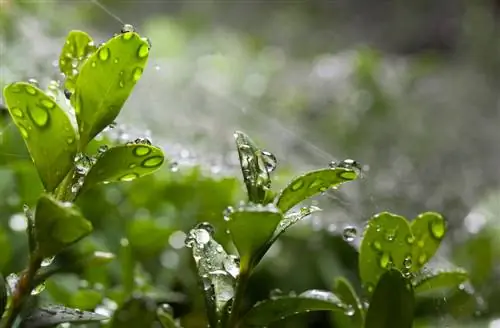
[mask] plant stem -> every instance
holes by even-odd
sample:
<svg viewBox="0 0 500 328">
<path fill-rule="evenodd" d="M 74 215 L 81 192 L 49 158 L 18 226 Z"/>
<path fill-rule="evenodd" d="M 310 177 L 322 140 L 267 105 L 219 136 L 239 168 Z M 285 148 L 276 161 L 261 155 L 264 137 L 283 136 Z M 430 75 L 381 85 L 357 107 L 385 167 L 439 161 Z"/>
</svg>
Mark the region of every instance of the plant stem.
<svg viewBox="0 0 500 328">
<path fill-rule="evenodd" d="M 3 328 L 11 328 L 15 322 L 17 317 L 22 310 L 25 302 L 30 295 L 34 287 L 34 279 L 37 272 L 40 269 L 43 259 L 35 249 L 30 255 L 30 258 L 28 268 L 24 270 L 18 281 L 12 296 L 12 300 L 6 315 L 5 316 L 1 326 Z M 55 198 L 60 201 L 67 201 L 71 196 L 70 190 L 73 177 L 74 169 L 71 169 L 60 184 L 54 193 Z"/>
<path fill-rule="evenodd" d="M 229 318 L 227 327 L 222 328 L 236 328 L 239 323 L 239 317 L 241 310 L 242 304 L 244 299 L 244 295 L 248 282 L 250 275 L 249 271 L 250 270 L 246 269 L 241 271 L 238 280 L 238 282 L 231 313 Z"/>
</svg>

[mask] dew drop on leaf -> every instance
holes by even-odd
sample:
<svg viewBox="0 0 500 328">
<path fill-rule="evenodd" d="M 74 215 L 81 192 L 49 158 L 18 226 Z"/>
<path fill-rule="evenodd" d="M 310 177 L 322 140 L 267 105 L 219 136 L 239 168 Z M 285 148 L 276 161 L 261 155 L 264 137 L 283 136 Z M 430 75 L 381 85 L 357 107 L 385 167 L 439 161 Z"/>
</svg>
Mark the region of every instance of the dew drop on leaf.
<svg viewBox="0 0 500 328">
<path fill-rule="evenodd" d="M 391 260 L 390 257 L 389 253 L 385 252 L 384 252 L 381 257 L 379 263 L 380 267 L 384 269 L 387 269 L 389 266 Z"/>
<path fill-rule="evenodd" d="M 28 83 L 29 83 L 34 86 L 38 87 L 39 86 L 39 82 L 35 79 L 34 78 L 30 78 L 29 80 L 28 78 Z M 34 94 L 32 93 L 27 90 L 29 92 L 27 93 Z"/>
<path fill-rule="evenodd" d="M 31 291 L 31 295 L 37 295 L 41 293 L 41 292 L 45 290 L 45 284 L 44 282 L 38 285 Z"/>
<path fill-rule="evenodd" d="M 139 67 L 138 67 L 134 69 L 132 73 L 132 80 L 135 82 L 139 81 L 140 77 L 141 78 L 143 71 L 143 69 Z"/>
<path fill-rule="evenodd" d="M 355 310 L 353 306 L 350 304 L 346 306 L 344 312 L 345 315 L 350 317 L 354 315 L 355 314 Z"/>
<path fill-rule="evenodd" d="M 19 276 L 13 272 L 6 277 L 6 282 L 9 289 L 10 292 L 12 295 L 15 290 L 19 280 Z"/>
<path fill-rule="evenodd" d="M 431 235 L 435 238 L 439 240 L 443 238 L 445 233 L 445 224 L 444 220 L 440 219 L 436 219 L 430 223 L 430 229 Z"/>
<path fill-rule="evenodd" d="M 404 260 L 403 263 L 404 268 L 409 269 L 412 267 L 412 260 L 411 256 L 408 255 Z"/>
<path fill-rule="evenodd" d="M 110 56 L 110 52 L 109 48 L 104 47 L 99 50 L 98 56 L 100 60 L 104 61 L 108 60 Z"/>
<path fill-rule="evenodd" d="M 144 44 L 142 44 L 139 48 L 137 54 L 139 58 L 145 58 L 149 53 L 149 49 L 148 45 Z"/>
<path fill-rule="evenodd" d="M 47 266 L 51 265 L 54 260 L 54 257 L 48 257 L 50 258 L 46 258 L 41 262 L 41 266 L 43 267 L 47 267 Z"/>
<path fill-rule="evenodd" d="M 134 32 L 135 32 L 135 29 L 133 25 L 129 24 L 124 24 L 122 28 L 121 29 L 121 33 Z"/>
<path fill-rule="evenodd" d="M 343 233 L 343 237 L 345 241 L 350 242 L 354 241 L 357 235 L 357 231 L 356 227 L 352 226 L 348 226 L 344 228 Z"/>
<path fill-rule="evenodd" d="M 277 165 L 277 160 L 275 156 L 275 155 L 270 152 L 266 151 L 263 151 L 261 152 L 265 167 L 269 173 L 274 171 L 276 169 Z"/>
</svg>

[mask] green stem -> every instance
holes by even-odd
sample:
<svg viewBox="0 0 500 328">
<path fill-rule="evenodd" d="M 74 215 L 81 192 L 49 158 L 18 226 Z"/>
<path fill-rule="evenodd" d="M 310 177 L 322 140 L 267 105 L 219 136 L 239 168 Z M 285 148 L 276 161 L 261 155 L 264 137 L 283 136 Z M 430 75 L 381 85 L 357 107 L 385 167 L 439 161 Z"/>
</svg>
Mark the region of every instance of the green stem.
<svg viewBox="0 0 500 328">
<path fill-rule="evenodd" d="M 223 328 L 237 328 L 239 323 L 239 317 L 244 298 L 244 296 L 249 279 L 250 275 L 249 271 L 250 270 L 246 269 L 241 271 L 238 280 L 238 282 L 231 313 L 229 318 L 227 327 Z"/>
<path fill-rule="evenodd" d="M 35 276 L 41 266 L 43 259 L 36 250 L 30 254 L 30 258 L 28 268 L 24 270 L 18 281 L 12 296 L 12 300 L 6 315 L 4 317 L 1 327 L 4 328 L 11 328 L 14 324 L 18 315 L 19 315 L 26 301 L 30 296 L 32 291 L 35 286 Z M 71 191 L 74 169 L 71 169 L 70 171 L 63 180 L 54 193 L 55 198 L 60 201 L 66 201 L 71 200 L 72 196 Z"/>
</svg>

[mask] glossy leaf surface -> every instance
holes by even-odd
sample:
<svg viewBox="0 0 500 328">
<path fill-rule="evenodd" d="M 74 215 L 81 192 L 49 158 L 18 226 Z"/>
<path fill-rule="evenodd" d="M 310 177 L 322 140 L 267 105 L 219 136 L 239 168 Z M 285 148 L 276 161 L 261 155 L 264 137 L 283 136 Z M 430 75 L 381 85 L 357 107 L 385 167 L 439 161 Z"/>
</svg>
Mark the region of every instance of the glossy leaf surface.
<svg viewBox="0 0 500 328">
<path fill-rule="evenodd" d="M 4 97 L 11 116 L 25 142 L 45 189 L 50 192 L 56 188 L 72 167 L 77 148 L 75 132 L 68 117 L 62 109 L 57 105 L 53 99 L 46 95 L 43 91 L 31 84 L 22 82 L 7 85 L 4 89 Z"/>
<path fill-rule="evenodd" d="M 134 32 L 125 32 L 114 37 L 99 47 L 85 62 L 81 67 L 80 72 L 76 81 L 75 90 L 71 97 L 71 103 L 75 110 L 80 134 L 80 145 L 82 150 L 90 140 L 115 120 L 134 87 L 141 77 L 149 55 L 149 44 Z"/>
<path fill-rule="evenodd" d="M 434 255 L 439 247 L 442 239 L 443 239 L 446 232 L 446 223 L 444 219 L 440 214 L 432 212 L 427 212 L 418 215 L 416 219 L 411 222 L 411 229 L 415 239 L 413 247 L 413 260 L 412 271 L 417 271 L 425 265 Z"/>
<path fill-rule="evenodd" d="M 358 177 L 358 173 L 354 170 L 340 167 L 324 169 L 309 172 L 296 178 L 286 187 L 281 192 L 277 198 L 276 205 L 282 212 L 286 212 L 299 203 L 315 195 L 326 191 L 331 188 L 341 185 L 343 183 L 354 180 Z"/>
<path fill-rule="evenodd" d="M 37 204 L 35 218 L 35 231 L 37 242 L 37 249 L 42 257 L 49 257 L 55 255 L 66 247 L 76 242 L 87 235 L 92 231 L 92 226 L 90 222 L 85 219 L 75 205 L 68 203 L 63 203 L 56 200 L 48 195 L 42 195 Z"/>
<path fill-rule="evenodd" d="M 85 32 L 77 30 L 74 30 L 69 32 L 59 58 L 59 66 L 60 70 L 65 76 L 65 80 L 64 87 L 72 93 L 74 92 L 75 82 L 78 75 L 78 69 L 83 62 L 89 55 L 95 51 L 96 47 L 94 46 L 92 38 Z"/>
<path fill-rule="evenodd" d="M 383 274 L 378 283 L 372 296 L 368 310 L 366 315 L 365 328 L 386 328 L 390 327 L 407 328 L 411 328 L 413 324 L 414 308 L 414 293 L 411 285 L 408 280 L 404 278 L 400 272 L 396 270 L 389 270 Z"/>
<path fill-rule="evenodd" d="M 36 309 L 25 318 L 23 320 L 20 326 L 22 328 L 34 328 L 51 327 L 63 323 L 70 323 L 81 324 L 101 321 L 109 318 L 96 313 L 79 310 L 57 305 L 54 305 Z"/>
<path fill-rule="evenodd" d="M 242 318 L 243 326 L 257 327 L 260 326 L 266 326 L 272 323 L 297 314 L 314 311 L 345 311 L 346 307 L 339 299 L 336 295 L 330 292 L 318 290 L 309 290 L 297 296 L 289 297 L 291 296 L 278 297 L 263 301 L 258 303 Z"/>
<path fill-rule="evenodd" d="M 361 243 L 359 257 L 359 271 L 361 279 L 368 293 L 372 293 L 373 289 L 384 272 L 392 268 L 395 268 L 404 271 L 411 267 L 412 255 L 412 246 L 414 242 L 414 238 L 411 232 L 409 224 L 405 218 L 388 212 L 382 212 L 371 218 L 366 229 Z"/>
<path fill-rule="evenodd" d="M 152 173 L 159 169 L 165 160 L 163 153 L 160 148 L 146 144 L 129 144 L 118 146 L 111 148 L 102 154 L 97 161 L 92 167 L 86 176 L 82 190 L 86 190 L 98 184 L 121 181 L 130 181 L 135 179 Z"/>
</svg>

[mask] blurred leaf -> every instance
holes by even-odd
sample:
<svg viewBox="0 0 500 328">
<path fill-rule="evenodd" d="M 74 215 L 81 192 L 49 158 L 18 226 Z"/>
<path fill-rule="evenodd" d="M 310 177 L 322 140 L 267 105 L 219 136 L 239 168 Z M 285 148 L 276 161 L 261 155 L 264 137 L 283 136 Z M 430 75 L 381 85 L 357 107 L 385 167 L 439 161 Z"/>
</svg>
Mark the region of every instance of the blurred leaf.
<svg viewBox="0 0 500 328">
<path fill-rule="evenodd" d="M 364 310 L 361 303 L 358 298 L 353 288 L 347 279 L 340 277 L 335 280 L 333 291 L 339 298 L 347 307 L 344 312 L 335 312 L 332 314 L 338 326 L 344 328 L 362 328 L 364 321 Z"/>
<path fill-rule="evenodd" d="M 314 311 L 345 311 L 346 305 L 342 303 L 336 295 L 330 292 L 318 290 L 309 290 L 297 296 L 286 296 L 273 298 L 258 303 L 253 306 L 245 316 L 241 319 L 244 326 L 266 326 L 272 323 L 300 313 L 306 313 Z"/>
<path fill-rule="evenodd" d="M 257 265 L 264 255 L 260 250 L 266 246 L 266 244 L 272 237 L 283 217 L 279 210 L 272 205 L 262 206 L 256 206 L 249 205 L 238 209 L 230 215 L 230 219 L 228 222 L 228 228 L 231 236 L 240 256 L 241 266 L 242 270 L 246 271 L 251 269 Z"/>
<path fill-rule="evenodd" d="M 169 312 L 165 310 L 160 306 L 157 311 L 158 320 L 160 321 L 162 327 L 165 328 L 178 328 L 173 317 Z"/>
<path fill-rule="evenodd" d="M 157 306 L 155 301 L 149 298 L 143 297 L 133 297 L 127 301 L 114 313 L 110 328 L 135 328 L 139 327 L 150 328 L 156 320 L 156 314 Z"/>
<path fill-rule="evenodd" d="M 78 75 L 78 68 L 89 55 L 95 51 L 96 47 L 94 46 L 92 38 L 86 33 L 82 31 L 74 30 L 69 32 L 59 58 L 59 66 L 60 70 L 65 76 L 65 82 L 64 86 L 72 93 L 74 92 L 75 82 Z"/>
<path fill-rule="evenodd" d="M 434 256 L 445 234 L 446 230 L 445 220 L 440 214 L 432 212 L 427 212 L 418 215 L 416 219 L 411 222 L 411 229 L 415 238 L 414 242 L 412 255 L 413 261 L 411 269 L 414 273 L 421 268 Z"/>
<path fill-rule="evenodd" d="M 2 316 L 6 307 L 8 300 L 8 295 L 6 282 L 2 274 L 0 274 L 0 318 L 2 318 Z"/>
<path fill-rule="evenodd" d="M 78 291 L 72 295 L 70 301 L 70 306 L 76 308 L 87 310 L 92 310 L 96 308 L 96 306 L 100 304 L 103 298 L 101 292 L 95 290 L 89 289 L 83 289 Z"/>
<path fill-rule="evenodd" d="M 92 231 L 92 224 L 82 216 L 77 207 L 70 203 L 63 203 L 58 201 L 47 195 L 42 195 L 37 204 L 35 218 L 35 229 L 38 247 L 38 251 L 42 257 L 49 257 L 56 254 L 66 247 L 76 242 L 86 236 Z"/>
<path fill-rule="evenodd" d="M 343 183 L 356 179 L 358 175 L 355 171 L 347 168 L 336 167 L 336 168 L 323 169 L 309 172 L 301 176 L 297 177 L 284 189 L 280 193 L 276 201 L 277 206 L 282 212 L 286 212 L 299 203 L 319 193 L 324 192 Z"/>
<path fill-rule="evenodd" d="M 36 309 L 23 319 L 20 328 L 33 328 L 52 327 L 58 324 L 65 323 L 81 324 L 95 322 L 109 319 L 106 317 L 97 313 L 82 311 L 77 309 L 73 309 L 58 305 L 54 305 Z"/>
<path fill-rule="evenodd" d="M 249 202 L 257 204 L 265 204 L 270 197 L 268 196 L 271 186 L 271 180 L 269 174 L 274 168 L 276 165 L 276 160 L 272 154 L 261 151 L 247 135 L 237 130 L 234 135 L 240 162 L 243 177 L 247 190 Z"/>
<path fill-rule="evenodd" d="M 386 212 L 383 212 L 376 215 L 371 218 L 366 229 L 360 246 L 359 263 L 359 273 L 366 290 L 371 294 L 378 281 L 384 272 L 392 268 L 396 268 L 402 271 L 407 271 L 407 266 L 411 265 L 412 246 L 414 238 L 411 232 L 410 227 L 406 219 L 400 216 Z"/>
<path fill-rule="evenodd" d="M 365 328 L 386 328 L 390 327 L 407 328 L 412 328 L 414 312 L 414 293 L 411 285 L 402 275 L 398 270 L 389 270 L 382 275 L 376 287 L 373 295 L 366 315 Z"/>
<path fill-rule="evenodd" d="M 101 155 L 85 177 L 85 181 L 82 190 L 91 188 L 96 185 L 102 183 L 106 183 L 120 181 L 130 181 L 142 176 L 150 174 L 160 168 L 164 161 L 164 156 L 162 151 L 157 147 L 146 144 L 128 144 L 114 147 L 108 150 Z"/>
<path fill-rule="evenodd" d="M 4 88 L 4 97 L 12 118 L 22 136 L 34 162 L 46 190 L 50 192 L 56 188 L 72 167 L 76 151 L 75 132 L 66 114 L 54 101 L 41 90 L 28 83 L 20 82 L 11 84 Z"/>
<path fill-rule="evenodd" d="M 88 143 L 92 139 L 107 126 L 112 123 L 119 113 L 136 83 L 140 79 L 149 55 L 149 44 L 134 32 L 127 32 L 116 36 L 100 46 L 98 50 L 89 57 L 82 66 L 76 82 L 75 91 L 71 97 L 71 104 L 75 110 L 80 134 L 80 148 L 83 149 Z"/>
<path fill-rule="evenodd" d="M 130 223 L 128 229 L 128 239 L 134 251 L 138 253 L 140 257 L 158 255 L 166 246 L 166 242 L 172 231 L 172 229 L 163 227 L 155 221 L 142 219 L 140 220 L 135 220 Z"/>
<path fill-rule="evenodd" d="M 413 281 L 413 287 L 416 294 L 437 290 L 440 290 L 444 288 L 456 288 L 462 283 L 468 280 L 468 273 L 464 270 L 458 269 L 453 270 L 455 271 L 437 271 L 435 272 L 426 270 L 417 276 Z"/>
<path fill-rule="evenodd" d="M 11 260 L 12 254 L 12 246 L 10 241 L 8 237 L 8 235 L 2 226 L 0 226 L 0 268 L 0 272 L 5 270 L 5 267 L 7 263 Z"/>
</svg>

